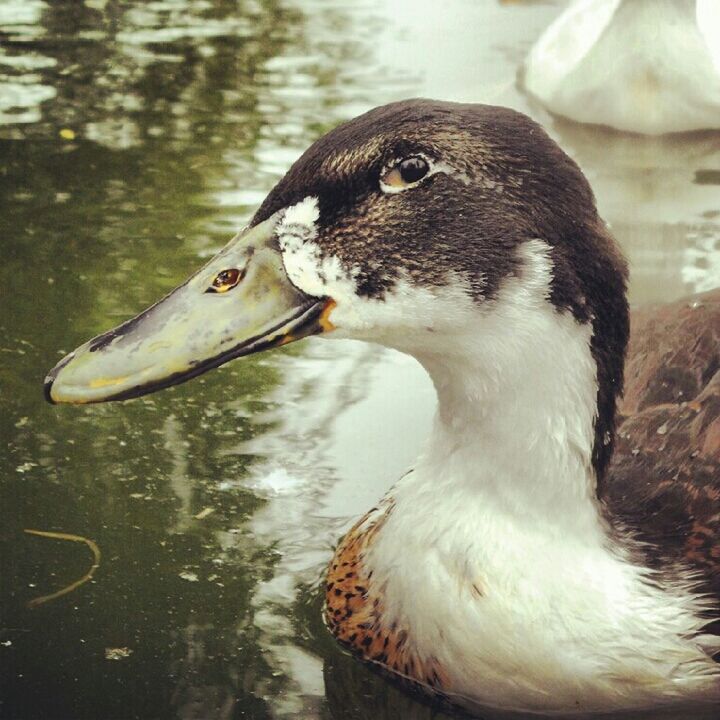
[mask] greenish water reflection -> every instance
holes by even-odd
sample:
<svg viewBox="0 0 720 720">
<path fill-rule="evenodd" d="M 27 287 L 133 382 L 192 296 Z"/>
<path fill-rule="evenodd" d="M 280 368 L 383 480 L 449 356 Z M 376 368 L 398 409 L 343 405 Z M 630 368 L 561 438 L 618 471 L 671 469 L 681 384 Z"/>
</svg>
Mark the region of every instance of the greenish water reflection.
<svg viewBox="0 0 720 720">
<path fill-rule="evenodd" d="M 0 713 L 3 718 L 67 718 L 264 717 L 302 712 L 302 700 L 282 701 L 292 683 L 268 656 L 255 616 L 263 604 L 252 601 L 259 584 L 269 581 L 280 556 L 275 541 L 257 538 L 248 521 L 268 499 L 242 483 L 256 457 L 234 448 L 268 429 L 259 417 L 280 377 L 274 361 L 249 359 L 158 397 L 107 407 L 52 408 L 41 399 L 41 377 L 63 352 L 156 299 L 229 238 L 297 153 L 338 118 L 333 110 L 348 98 L 322 89 L 333 86 L 337 78 L 307 51 L 303 13 L 274 1 L 44 2 L 13 0 L 0 8 L 0 215 L 2 219 L 0 461 L 2 587 Z M 25 527 L 72 532 L 94 539 L 103 551 L 102 564 L 93 581 L 65 597 L 30 611 L 26 601 L 66 585 L 84 573 L 92 559 L 84 546 L 25 535 Z M 317 658 L 342 659 L 319 624 L 318 595 L 311 582 L 309 605 L 298 604 L 288 641 Z M 331 48 L 337 59 L 358 50 L 351 42 Z M 332 717 L 335 712 L 318 697 L 313 712 Z M 105 656 L 115 648 L 128 648 L 128 656 L 113 661 Z M 314 560 L 316 582 L 323 564 Z"/>
<path fill-rule="evenodd" d="M 351 344 L 315 342 L 236 362 L 184 386 L 132 402 L 87 408 L 51 407 L 42 399 L 42 378 L 63 353 L 156 300 L 228 240 L 298 154 L 327 128 L 374 105 L 411 94 L 499 102 L 529 110 L 513 81 L 518 63 L 560 2 L 488 2 L 276 0 L 1 0 L 0 10 L 0 395 L 0 717 L 21 720 L 284 717 L 355 719 L 445 717 L 404 694 L 340 652 L 320 623 L 318 584 L 333 544 L 353 517 L 367 509 L 412 459 L 429 423 L 434 394 L 423 374 L 408 359 Z M 690 186 L 695 167 L 716 167 L 719 150 L 713 138 L 648 143 L 557 124 L 552 129 L 586 168 L 634 264 L 636 298 L 659 298 L 667 287 L 674 296 L 718 277 L 717 189 Z M 76 533 L 97 541 L 104 556 L 93 581 L 63 598 L 30 611 L 25 604 L 82 576 L 92 559 L 83 545 L 28 536 L 25 527 Z M 127 658 L 105 659 L 108 649 L 130 650 Z M 429 52 L 438 38 L 452 39 L 446 49 Z"/>
</svg>

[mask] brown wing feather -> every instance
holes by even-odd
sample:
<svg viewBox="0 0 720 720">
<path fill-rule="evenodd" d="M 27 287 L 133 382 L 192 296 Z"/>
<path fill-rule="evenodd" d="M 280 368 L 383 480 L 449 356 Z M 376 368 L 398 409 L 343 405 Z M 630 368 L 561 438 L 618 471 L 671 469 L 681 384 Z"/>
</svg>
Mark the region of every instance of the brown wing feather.
<svg viewBox="0 0 720 720">
<path fill-rule="evenodd" d="M 720 289 L 660 308 L 651 307 L 636 311 L 631 318 L 631 337 L 626 366 L 625 398 L 621 404 L 616 444 L 608 479 L 601 497 L 611 516 L 630 528 L 650 547 L 649 558 L 657 567 L 667 568 L 680 559 L 700 573 L 702 589 L 720 599 Z"/>
</svg>

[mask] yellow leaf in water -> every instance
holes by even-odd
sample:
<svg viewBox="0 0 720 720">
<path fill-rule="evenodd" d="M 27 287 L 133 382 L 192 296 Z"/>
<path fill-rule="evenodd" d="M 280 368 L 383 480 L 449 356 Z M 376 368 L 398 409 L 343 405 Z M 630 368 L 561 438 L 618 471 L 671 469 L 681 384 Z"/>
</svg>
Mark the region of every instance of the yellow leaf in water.
<svg viewBox="0 0 720 720">
<path fill-rule="evenodd" d="M 133 650 L 127 647 L 121 647 L 117 648 L 105 648 L 105 659 L 110 660 L 121 660 L 127 658 L 132 654 Z"/>
<path fill-rule="evenodd" d="M 204 519 L 215 511 L 214 508 L 210 507 L 206 507 L 195 515 L 194 517 L 199 520 Z"/>
<path fill-rule="evenodd" d="M 62 139 L 67 140 L 74 140 L 76 137 L 76 133 L 72 129 L 68 128 L 64 128 L 59 131 L 59 135 Z"/>
</svg>

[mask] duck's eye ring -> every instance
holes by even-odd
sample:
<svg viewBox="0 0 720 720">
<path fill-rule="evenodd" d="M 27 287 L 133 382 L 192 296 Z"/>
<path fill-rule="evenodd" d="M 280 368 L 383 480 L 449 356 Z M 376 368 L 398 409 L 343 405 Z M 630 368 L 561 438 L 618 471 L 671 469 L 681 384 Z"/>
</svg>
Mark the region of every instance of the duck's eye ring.
<svg viewBox="0 0 720 720">
<path fill-rule="evenodd" d="M 208 293 L 223 293 L 228 291 L 238 285 L 245 275 L 245 271 L 234 268 L 224 270 L 217 274 L 213 281 L 206 291 Z"/>
<path fill-rule="evenodd" d="M 381 178 L 381 185 L 389 189 L 399 190 L 414 185 L 424 178 L 430 170 L 430 166 L 427 160 L 420 156 L 411 156 L 402 160 L 386 171 Z"/>
</svg>

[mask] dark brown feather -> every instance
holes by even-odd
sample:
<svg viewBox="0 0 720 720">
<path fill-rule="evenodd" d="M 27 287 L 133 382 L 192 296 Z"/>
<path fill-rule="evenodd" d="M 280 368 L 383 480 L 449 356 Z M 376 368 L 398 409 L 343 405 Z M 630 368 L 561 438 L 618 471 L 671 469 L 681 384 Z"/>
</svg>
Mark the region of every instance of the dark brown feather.
<svg viewBox="0 0 720 720">
<path fill-rule="evenodd" d="M 625 392 L 619 411 L 616 445 L 607 480 L 601 491 L 601 499 L 612 517 L 630 529 L 645 546 L 646 560 L 663 572 L 676 572 L 679 562 L 697 571 L 700 589 L 720 601 L 720 289 L 668 305 L 644 308 L 631 314 L 631 335 L 625 371 Z"/>
</svg>

